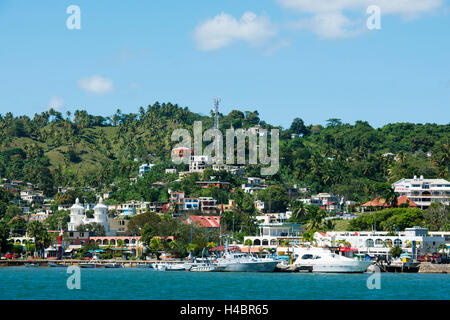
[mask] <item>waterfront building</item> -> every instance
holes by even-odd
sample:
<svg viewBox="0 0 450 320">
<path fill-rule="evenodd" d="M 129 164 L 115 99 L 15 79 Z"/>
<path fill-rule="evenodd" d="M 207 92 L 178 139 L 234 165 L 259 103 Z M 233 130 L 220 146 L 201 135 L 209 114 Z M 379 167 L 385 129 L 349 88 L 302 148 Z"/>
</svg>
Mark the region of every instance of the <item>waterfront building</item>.
<svg viewBox="0 0 450 320">
<path fill-rule="evenodd" d="M 419 208 L 424 209 L 428 208 L 432 202 L 440 202 L 445 205 L 449 205 L 450 193 L 450 182 L 444 179 L 426 179 L 422 176 L 418 177 L 414 175 L 413 179 L 406 179 L 404 178 L 392 184 L 392 186 L 397 193 L 401 196 L 405 196 L 412 200 Z"/>
<path fill-rule="evenodd" d="M 427 229 L 416 226 L 412 228 L 406 228 L 405 230 L 391 236 L 389 232 L 375 231 L 351 231 L 316 232 L 314 236 L 317 246 L 326 246 L 330 247 L 339 246 L 339 244 L 345 243 L 351 247 L 357 249 L 361 253 L 367 253 L 373 255 L 387 255 L 393 246 L 400 246 L 406 252 L 412 254 L 413 241 L 415 246 L 414 256 L 422 256 L 426 254 L 432 254 L 437 252 L 439 245 L 446 242 L 445 237 L 429 234 Z"/>
<path fill-rule="evenodd" d="M 109 248 L 115 251 L 119 251 L 122 253 L 128 253 L 133 254 L 138 256 L 141 255 L 145 247 L 143 243 L 140 240 L 142 236 L 94 236 L 89 238 L 89 243 L 98 243 L 99 247 L 104 249 Z M 121 245 L 119 240 L 123 243 Z"/>
<path fill-rule="evenodd" d="M 77 228 L 81 225 L 92 223 L 97 223 L 103 226 L 106 234 L 111 234 L 109 222 L 107 220 L 107 213 L 108 207 L 103 204 L 103 199 L 100 197 L 99 202 L 94 208 L 94 218 L 87 218 L 84 206 L 81 206 L 77 197 L 75 204 L 70 208 L 70 221 L 68 224 L 68 231 L 77 231 Z"/>
<path fill-rule="evenodd" d="M 89 243 L 89 239 L 92 234 L 92 233 L 84 231 L 69 231 L 65 232 L 65 240 L 67 241 L 68 245 L 68 249 L 65 250 L 65 252 L 72 252 L 69 250 L 77 250 L 83 247 L 87 244 Z"/>
<path fill-rule="evenodd" d="M 21 236 L 23 237 L 12 237 L 8 238 L 8 242 L 9 241 L 16 245 L 17 244 L 19 244 L 25 246 L 26 243 L 34 243 L 34 238 L 26 236 Z"/>
<path fill-rule="evenodd" d="M 304 226 L 293 223 L 288 223 L 287 221 L 290 217 L 290 213 L 271 213 L 255 217 L 258 222 L 259 234 L 260 235 L 244 237 L 244 242 L 248 240 L 252 241 L 253 246 L 271 247 L 274 248 L 280 245 L 285 241 L 292 243 L 300 244 L 301 235 L 304 231 Z"/>
</svg>

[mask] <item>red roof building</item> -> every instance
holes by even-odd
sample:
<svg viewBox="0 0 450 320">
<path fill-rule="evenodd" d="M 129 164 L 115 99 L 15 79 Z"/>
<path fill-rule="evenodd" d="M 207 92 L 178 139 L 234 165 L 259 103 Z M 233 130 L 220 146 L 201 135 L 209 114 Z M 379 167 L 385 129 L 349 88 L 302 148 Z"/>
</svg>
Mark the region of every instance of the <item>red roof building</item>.
<svg viewBox="0 0 450 320">
<path fill-rule="evenodd" d="M 195 224 L 199 226 L 199 227 L 208 228 L 219 228 L 220 226 L 220 216 L 201 216 L 189 215 L 186 222 L 188 224 Z"/>
<path fill-rule="evenodd" d="M 373 200 L 365 203 L 361 206 L 364 207 L 390 207 L 390 206 L 387 202 L 386 204 L 386 200 L 382 198 L 377 198 Z"/>
<path fill-rule="evenodd" d="M 400 206 L 402 204 L 409 204 L 409 207 L 418 207 L 418 205 L 405 195 L 403 195 L 397 199 L 397 205 Z"/>
</svg>

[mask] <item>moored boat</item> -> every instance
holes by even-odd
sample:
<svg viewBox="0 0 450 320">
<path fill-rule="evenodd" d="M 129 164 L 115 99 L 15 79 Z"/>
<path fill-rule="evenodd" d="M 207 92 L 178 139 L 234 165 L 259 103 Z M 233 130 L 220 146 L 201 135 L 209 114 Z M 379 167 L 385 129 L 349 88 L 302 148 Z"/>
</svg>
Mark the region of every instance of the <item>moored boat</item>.
<svg viewBox="0 0 450 320">
<path fill-rule="evenodd" d="M 91 262 L 93 261 L 86 263 L 84 263 L 79 265 L 80 268 L 100 268 L 104 267 L 104 264 L 96 262 Z"/>
<path fill-rule="evenodd" d="M 226 242 L 224 255 L 220 258 L 217 259 L 217 267 L 218 271 L 237 272 L 274 272 L 279 261 L 271 258 L 260 258 L 256 257 L 240 252 L 231 252 L 228 247 L 228 242 Z"/>
<path fill-rule="evenodd" d="M 25 263 L 24 266 L 27 267 L 39 267 L 39 264 L 35 263 Z"/>
<path fill-rule="evenodd" d="M 216 264 L 212 264 L 204 263 L 205 264 L 200 264 L 193 266 L 189 269 L 189 271 L 194 272 L 211 272 L 218 271 L 217 265 Z"/>
<path fill-rule="evenodd" d="M 108 263 L 103 266 L 106 268 L 122 268 L 122 265 L 118 263 Z"/>
<path fill-rule="evenodd" d="M 327 273 L 364 273 L 373 262 L 374 261 L 366 261 L 349 258 L 332 252 L 328 249 L 324 248 L 311 248 L 295 248 L 294 253 L 299 257 L 295 260 L 294 265 L 300 268 L 312 268 L 312 272 Z"/>
<path fill-rule="evenodd" d="M 50 262 L 49 265 L 49 267 L 68 267 L 68 265 L 66 264 L 61 264 Z"/>
</svg>

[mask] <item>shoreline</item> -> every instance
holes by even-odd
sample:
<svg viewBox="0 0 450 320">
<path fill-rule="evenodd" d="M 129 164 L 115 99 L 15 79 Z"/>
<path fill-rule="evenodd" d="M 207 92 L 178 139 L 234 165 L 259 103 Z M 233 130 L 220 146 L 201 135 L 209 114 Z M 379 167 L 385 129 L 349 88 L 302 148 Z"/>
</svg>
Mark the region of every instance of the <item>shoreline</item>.
<svg viewBox="0 0 450 320">
<path fill-rule="evenodd" d="M 49 263 L 60 263 L 72 266 L 89 263 L 90 260 L 57 260 L 35 259 L 26 260 L 22 259 L 16 260 L 0 260 L 0 268 L 23 266 L 28 263 L 32 263 L 39 264 L 39 267 L 49 267 Z M 418 267 L 418 271 L 413 273 L 426 274 L 450 274 L 450 264 L 433 264 L 429 262 L 421 262 Z M 129 268 L 136 268 L 138 264 L 170 263 L 182 263 L 185 261 L 173 261 L 151 260 L 135 260 L 131 261 L 127 260 L 97 260 L 94 262 L 102 264 L 117 263 L 122 265 L 122 267 Z M 303 273 L 301 271 L 287 267 L 285 268 L 277 268 L 274 273 Z M 400 273 L 398 272 L 387 272 L 390 273 Z"/>
</svg>

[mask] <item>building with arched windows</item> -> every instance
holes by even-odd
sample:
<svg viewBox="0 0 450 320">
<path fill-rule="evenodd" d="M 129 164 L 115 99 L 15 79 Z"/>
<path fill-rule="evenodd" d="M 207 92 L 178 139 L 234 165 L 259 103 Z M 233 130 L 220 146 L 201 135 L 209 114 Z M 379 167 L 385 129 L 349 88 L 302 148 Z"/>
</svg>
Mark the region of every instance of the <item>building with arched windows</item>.
<svg viewBox="0 0 450 320">
<path fill-rule="evenodd" d="M 411 254 L 414 246 L 414 256 L 419 256 L 437 253 L 440 244 L 446 243 L 446 237 L 439 235 L 429 234 L 427 228 L 415 227 L 406 229 L 393 235 L 387 232 L 375 231 L 361 231 L 351 232 L 347 231 L 337 232 L 316 232 L 314 237 L 318 246 L 327 247 L 331 247 L 345 245 L 357 249 L 361 253 L 367 253 L 373 255 L 387 255 L 393 246 L 400 246 L 404 251 Z"/>
<path fill-rule="evenodd" d="M 84 206 L 81 205 L 78 198 L 77 198 L 74 205 L 70 209 L 70 221 L 68 224 L 68 231 L 76 231 L 79 226 L 92 223 L 96 223 L 103 226 L 104 230 L 107 235 L 114 235 L 114 232 L 110 230 L 110 224 L 108 221 L 108 214 L 107 216 L 108 207 L 103 204 L 103 199 L 100 197 L 99 202 L 94 208 L 94 218 L 87 218 Z"/>
</svg>

